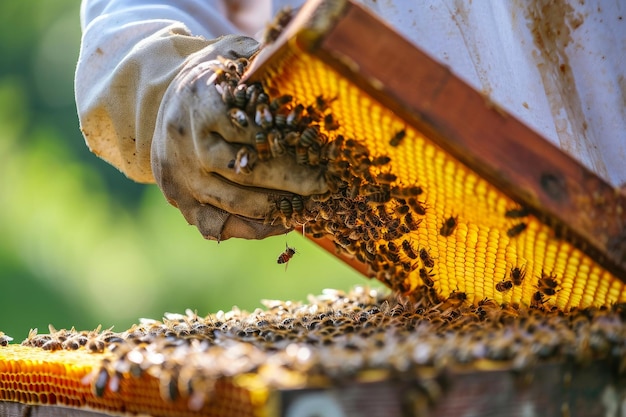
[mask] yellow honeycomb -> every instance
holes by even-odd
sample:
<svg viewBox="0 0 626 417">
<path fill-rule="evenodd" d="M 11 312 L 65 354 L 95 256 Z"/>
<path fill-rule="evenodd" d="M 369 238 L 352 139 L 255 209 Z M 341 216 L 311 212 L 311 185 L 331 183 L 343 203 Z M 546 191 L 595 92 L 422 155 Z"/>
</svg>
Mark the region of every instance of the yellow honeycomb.
<svg viewBox="0 0 626 417">
<path fill-rule="evenodd" d="M 94 369 L 98 370 L 111 354 L 92 353 L 82 350 L 58 350 L 53 352 L 39 348 L 15 345 L 0 347 L 0 401 L 15 402 L 28 405 L 73 407 L 117 414 L 122 413 L 134 413 L 156 416 L 256 416 L 263 404 L 259 404 L 259 387 L 251 389 L 252 385 L 247 379 L 240 384 L 219 381 L 215 384 L 213 400 L 207 401 L 197 409 L 190 408 L 187 398 L 179 398 L 167 402 L 161 394 L 159 378 L 145 374 L 138 378 L 119 377 L 119 385 L 113 392 L 111 379 L 107 378 L 100 396 L 95 393 L 97 374 L 91 373 Z"/>
</svg>

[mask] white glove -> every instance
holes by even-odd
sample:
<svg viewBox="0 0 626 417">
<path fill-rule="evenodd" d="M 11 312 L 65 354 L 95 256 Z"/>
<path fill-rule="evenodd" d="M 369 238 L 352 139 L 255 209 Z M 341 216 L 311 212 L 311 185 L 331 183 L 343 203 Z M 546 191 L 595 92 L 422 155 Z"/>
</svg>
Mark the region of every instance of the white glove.
<svg viewBox="0 0 626 417">
<path fill-rule="evenodd" d="M 195 225 L 206 239 L 220 240 L 236 237 L 256 239 L 288 232 L 280 221 L 269 222 L 269 214 L 276 211 L 281 198 L 291 199 L 294 194 L 305 196 L 325 193 L 328 189 L 320 169 L 298 164 L 292 154 L 258 161 L 255 148 L 255 136 L 263 129 L 255 123 L 254 114 L 239 120 L 243 113 L 232 109 L 223 101 L 221 86 L 215 84 L 215 63 L 218 58 L 234 60 L 251 57 L 258 50 L 258 43 L 250 38 L 239 36 L 225 36 L 209 46 L 191 55 L 164 95 L 159 112 L 152 144 L 151 159 L 153 173 L 157 183 L 170 203 L 179 208 L 189 223 Z"/>
</svg>

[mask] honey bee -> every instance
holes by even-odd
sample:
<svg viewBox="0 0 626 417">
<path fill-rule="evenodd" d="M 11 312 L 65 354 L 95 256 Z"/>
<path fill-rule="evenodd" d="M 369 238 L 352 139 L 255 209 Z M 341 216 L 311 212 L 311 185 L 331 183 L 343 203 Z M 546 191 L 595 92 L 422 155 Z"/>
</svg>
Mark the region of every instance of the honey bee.
<svg viewBox="0 0 626 417">
<path fill-rule="evenodd" d="M 513 267 L 510 272 L 510 276 L 514 285 L 517 286 L 521 285 L 526 273 L 526 271 L 518 267 Z"/>
<path fill-rule="evenodd" d="M 394 208 L 394 212 L 399 215 L 405 215 L 410 212 L 410 207 L 406 204 L 401 204 Z"/>
<path fill-rule="evenodd" d="M 287 114 L 283 112 L 278 112 L 274 114 L 274 122 L 275 126 L 281 128 L 285 128 L 286 124 Z"/>
<path fill-rule="evenodd" d="M 255 146 L 258 154 L 259 160 L 266 160 L 270 159 L 271 155 L 270 147 L 268 142 L 267 133 L 260 131 L 255 135 Z"/>
<path fill-rule="evenodd" d="M 407 130 L 403 129 L 399 131 L 389 140 L 389 145 L 393 147 L 397 147 L 402 141 L 405 137 L 406 135 L 406 131 Z"/>
<path fill-rule="evenodd" d="M 93 386 L 95 397 L 103 397 L 105 389 L 108 384 L 110 377 L 108 370 L 104 366 L 97 372 L 97 376 L 95 378 L 95 382 Z"/>
<path fill-rule="evenodd" d="M 390 222 L 391 220 L 391 223 L 387 224 L 387 227 L 392 228 L 393 228 L 397 220 L 397 224 L 399 224 L 399 220 L 397 219 L 391 219 L 390 213 L 387 211 L 384 205 L 379 205 L 377 206 L 376 207 L 376 211 L 378 215 L 383 222 Z"/>
<path fill-rule="evenodd" d="M 393 242 L 388 242 L 387 245 L 390 252 L 397 253 L 399 252 L 399 247 Z"/>
<path fill-rule="evenodd" d="M 280 254 L 277 260 L 278 265 L 279 264 L 285 264 L 285 270 L 287 267 L 288 263 L 292 257 L 296 254 L 296 252 L 295 248 L 289 247 L 286 243 L 286 247 L 285 251 Z"/>
<path fill-rule="evenodd" d="M 292 146 L 297 146 L 299 143 L 300 139 L 300 135 L 298 132 L 292 131 L 293 132 L 288 132 L 284 137 L 284 141 L 287 145 Z"/>
<path fill-rule="evenodd" d="M 271 101 L 269 107 L 272 112 L 276 112 L 284 106 L 289 103 L 293 100 L 293 96 L 289 95 L 283 95 L 278 97 Z"/>
<path fill-rule="evenodd" d="M 369 239 L 365 244 L 366 251 L 370 253 L 375 255 L 376 253 L 376 241 Z"/>
<path fill-rule="evenodd" d="M 513 226 L 507 230 L 507 235 L 509 238 L 513 238 L 517 236 L 523 232 L 527 227 L 527 223 L 522 222 Z"/>
<path fill-rule="evenodd" d="M 556 279 L 555 280 L 556 276 L 552 274 L 548 275 L 542 272 L 542 276 L 538 281 L 538 290 L 544 294 L 548 296 L 555 295 L 557 291 L 558 283 Z"/>
<path fill-rule="evenodd" d="M 340 231 L 341 227 L 338 223 L 334 222 L 329 222 L 324 224 L 324 228 L 327 233 L 331 235 L 335 235 Z"/>
<path fill-rule="evenodd" d="M 382 184 L 390 184 L 397 180 L 397 176 L 396 175 L 391 173 L 392 172 L 382 172 L 376 176 L 376 181 Z"/>
<path fill-rule="evenodd" d="M 324 115 L 324 126 L 325 130 L 329 131 L 333 131 L 339 129 L 340 125 L 338 121 L 334 119 L 333 115 L 331 113 Z"/>
<path fill-rule="evenodd" d="M 56 339 L 51 339 L 44 343 L 41 347 L 42 349 L 47 350 L 54 351 L 59 350 L 63 348 L 61 341 Z"/>
<path fill-rule="evenodd" d="M 391 218 L 390 220 L 389 218 L 385 225 L 389 231 L 393 231 L 397 230 L 400 226 L 400 219 L 396 218 Z"/>
<path fill-rule="evenodd" d="M 376 259 L 376 255 L 368 250 L 366 247 L 367 244 L 366 243 L 362 243 L 361 248 L 362 248 L 362 252 L 367 260 L 370 262 L 374 262 Z"/>
<path fill-rule="evenodd" d="M 539 307 L 545 303 L 546 301 L 544 297 L 544 295 L 541 291 L 537 291 L 532 295 L 531 300 L 531 307 Z"/>
<path fill-rule="evenodd" d="M 286 198 L 282 198 L 279 202 L 278 204 L 278 208 L 284 217 L 289 218 L 293 213 L 293 208 L 292 204 L 290 200 Z"/>
<path fill-rule="evenodd" d="M 420 279 L 421 277 L 423 283 L 429 288 L 431 288 L 435 286 L 435 282 L 433 279 L 434 275 L 432 269 L 430 271 L 426 271 L 426 268 L 420 268 Z"/>
<path fill-rule="evenodd" d="M 318 215 L 323 219 L 327 221 L 329 221 L 333 219 L 335 215 L 335 210 L 332 205 L 325 204 L 327 205 L 320 205 L 318 209 Z"/>
<path fill-rule="evenodd" d="M 320 150 L 318 146 L 311 146 L 307 148 L 308 158 L 308 164 L 311 166 L 317 166 L 319 165 L 321 161 L 320 156 Z"/>
<path fill-rule="evenodd" d="M 367 211 L 364 216 L 368 224 L 378 228 L 382 227 L 384 223 L 383 222 L 381 218 L 372 211 Z"/>
<path fill-rule="evenodd" d="M 259 84 L 252 84 L 247 86 L 246 90 L 245 103 L 245 108 L 242 109 L 248 114 L 254 114 L 256 109 L 256 105 L 260 102 L 259 98 L 263 92 L 263 87 Z"/>
<path fill-rule="evenodd" d="M 269 144 L 271 155 L 274 157 L 278 157 L 284 155 L 286 151 L 283 142 L 282 135 L 279 130 L 273 129 L 267 135 L 267 139 Z"/>
<path fill-rule="evenodd" d="M 477 304 L 478 308 L 485 310 L 493 310 L 500 309 L 500 307 L 496 301 L 492 299 L 486 297 L 478 302 Z"/>
<path fill-rule="evenodd" d="M 322 147 L 321 152 L 322 158 L 332 161 L 336 159 L 340 156 L 342 144 L 343 144 L 343 135 L 338 135 L 336 139 L 329 142 Z"/>
<path fill-rule="evenodd" d="M 236 69 L 237 74 L 241 77 L 242 77 L 245 71 L 249 64 L 249 60 L 248 59 L 244 57 L 239 57 L 241 58 L 237 58 L 234 62 Z"/>
<path fill-rule="evenodd" d="M 468 299 L 467 294 L 464 292 L 456 290 L 453 290 L 450 294 L 447 300 L 447 303 L 451 304 L 454 306 L 458 306 L 460 305 Z"/>
<path fill-rule="evenodd" d="M 255 123 L 262 128 L 267 129 L 271 127 L 273 123 L 273 115 L 270 109 L 268 104 L 263 103 L 259 103 L 256 107 L 255 118 Z"/>
<path fill-rule="evenodd" d="M 245 109 L 247 102 L 247 86 L 244 84 L 239 84 L 232 93 L 233 95 L 234 106 L 241 109 Z"/>
<path fill-rule="evenodd" d="M 269 104 L 269 97 L 265 92 L 261 86 L 260 89 L 260 90 L 256 100 L 255 104 L 262 103 Z"/>
<path fill-rule="evenodd" d="M 78 334 L 69 338 L 62 343 L 63 349 L 70 350 L 76 350 L 83 346 L 87 343 L 88 339 L 86 335 L 82 334 Z"/>
<path fill-rule="evenodd" d="M 408 273 L 414 270 L 418 267 L 418 263 L 412 263 L 409 261 L 404 261 L 406 262 L 401 262 L 401 266 L 402 266 L 404 272 Z"/>
<path fill-rule="evenodd" d="M 307 165 L 309 162 L 309 155 L 308 150 L 306 147 L 297 145 L 299 146 L 296 146 L 296 163 L 300 165 Z"/>
<path fill-rule="evenodd" d="M 224 82 L 233 83 L 231 84 L 236 85 L 240 77 L 237 74 L 233 66 L 229 64 L 231 61 L 220 56 L 217 59 L 206 62 L 206 64 L 213 73 L 207 81 L 207 84 L 211 84 L 220 85 Z"/>
<path fill-rule="evenodd" d="M 344 250 L 348 248 L 352 243 L 352 242 L 348 237 L 341 235 L 335 237 L 335 242 L 341 246 Z"/>
<path fill-rule="evenodd" d="M 358 197 L 360 190 L 362 179 L 358 177 L 353 177 L 351 183 L 350 181 L 349 194 L 349 198 L 354 199 Z"/>
<path fill-rule="evenodd" d="M 322 146 L 323 144 L 321 139 L 322 135 L 319 131 L 319 126 L 310 126 L 305 129 L 300 136 L 299 142 L 302 147 L 308 147 L 313 145 Z"/>
<path fill-rule="evenodd" d="M 323 112 L 318 110 L 315 106 L 311 105 L 310 105 L 306 107 L 306 115 L 302 120 L 303 123 L 307 124 L 314 123 L 312 122 L 318 123 L 322 121 L 324 116 Z"/>
<path fill-rule="evenodd" d="M 346 157 L 351 158 L 349 157 L 354 157 L 362 155 L 369 156 L 369 151 L 367 147 L 355 139 L 345 139 L 345 145 Z"/>
<path fill-rule="evenodd" d="M 521 218 L 525 217 L 529 215 L 529 211 L 528 208 L 524 207 L 519 207 L 521 208 L 516 208 L 507 210 L 505 213 L 505 217 L 510 218 Z"/>
<path fill-rule="evenodd" d="M 385 255 L 388 260 L 394 263 L 399 263 L 400 261 L 400 256 L 398 252 L 396 251 L 387 251 Z"/>
<path fill-rule="evenodd" d="M 394 198 L 399 198 L 403 199 L 404 198 L 417 197 L 423 193 L 423 189 L 420 186 L 415 185 L 406 187 L 399 186 L 395 186 L 391 188 L 391 193 Z"/>
<path fill-rule="evenodd" d="M 12 340 L 13 342 L 13 338 L 7 335 L 0 331 L 0 346 L 7 346 Z"/>
<path fill-rule="evenodd" d="M 412 259 L 416 259 L 418 256 L 413 247 L 409 241 L 405 239 L 402 243 L 402 248 L 404 252 L 408 257 Z M 433 261 L 433 265 L 434 267 L 434 263 Z M 426 255 L 428 255 L 427 252 Z"/>
<path fill-rule="evenodd" d="M 422 216 L 426 214 L 426 209 L 422 202 L 418 201 L 416 198 L 412 197 L 407 200 L 407 203 L 415 213 Z"/>
<path fill-rule="evenodd" d="M 329 107 L 331 103 L 337 99 L 336 97 L 334 98 L 326 98 L 321 95 L 317 95 L 315 102 L 315 107 L 318 111 L 323 112 L 325 112 Z"/>
<path fill-rule="evenodd" d="M 228 82 L 224 82 L 214 85 L 216 89 L 221 96 L 223 102 L 229 107 L 236 106 L 236 103 L 233 89 Z"/>
<path fill-rule="evenodd" d="M 391 241 L 399 238 L 403 234 L 397 229 L 393 230 L 390 230 L 386 232 L 383 233 L 383 239 L 387 241 Z"/>
<path fill-rule="evenodd" d="M 323 194 L 313 194 L 309 196 L 310 200 L 316 202 L 321 203 L 326 202 L 330 199 L 331 195 L 329 192 L 327 192 Z"/>
<path fill-rule="evenodd" d="M 373 178 L 370 171 L 371 162 L 369 158 L 365 155 L 361 155 L 351 160 L 351 166 L 353 173 L 349 175 L 357 175 L 362 177 L 365 181 L 370 182 L 375 182 Z M 383 180 L 379 182 L 384 183 Z"/>
<path fill-rule="evenodd" d="M 300 123 L 304 109 L 304 106 L 301 104 L 297 104 L 287 115 L 286 122 L 287 126 L 294 127 L 295 127 Z"/>
<path fill-rule="evenodd" d="M 285 7 L 278 11 L 276 17 L 272 21 L 266 28 L 263 35 L 263 44 L 266 45 L 273 43 L 277 40 L 279 36 L 284 29 L 291 20 L 293 16 L 293 10 L 289 7 Z"/>
<path fill-rule="evenodd" d="M 247 147 L 242 147 L 237 153 L 234 165 L 235 172 L 238 173 L 249 174 L 252 170 L 256 161 L 256 153 L 251 152 Z"/>
<path fill-rule="evenodd" d="M 91 337 L 86 344 L 86 347 L 89 351 L 94 352 L 103 352 L 105 348 L 105 342 L 101 340 L 97 337 Z"/>
<path fill-rule="evenodd" d="M 248 60 L 244 58 L 233 60 L 218 56 L 217 60 L 211 61 L 208 62 L 209 66 L 216 72 L 220 72 L 219 77 L 234 80 L 232 81 L 237 81 L 240 79 L 248 64 Z"/>
<path fill-rule="evenodd" d="M 423 263 L 426 268 L 433 268 L 434 266 L 434 261 L 428 252 L 428 250 L 422 247 L 419 251 L 419 256 Z"/>
<path fill-rule="evenodd" d="M 388 164 L 391 160 L 392 159 L 388 156 L 384 155 L 380 156 L 378 156 L 371 159 L 371 165 L 376 166 L 382 166 Z"/>
<path fill-rule="evenodd" d="M 405 188 L 407 195 L 407 196 L 411 196 L 415 197 L 420 195 L 423 193 L 423 189 L 419 186 L 415 185 L 411 185 L 413 186 L 405 187 Z"/>
<path fill-rule="evenodd" d="M 410 231 L 414 231 L 418 229 L 419 224 L 421 223 L 421 219 L 416 221 L 413 217 L 412 213 L 407 213 L 404 218 L 405 223 L 408 228 Z"/>
<path fill-rule="evenodd" d="M 296 213 L 302 213 L 304 209 L 304 203 L 302 197 L 298 195 L 294 195 L 291 200 L 291 204 L 293 209 Z"/>
<path fill-rule="evenodd" d="M 450 216 L 442 225 L 440 229 L 440 235 L 446 237 L 450 236 L 454 231 L 456 227 L 458 224 L 458 216 Z"/>
<path fill-rule="evenodd" d="M 178 374 L 173 369 L 169 369 L 161 372 L 160 377 L 159 375 L 160 381 L 159 387 L 161 398 L 169 402 L 175 401 L 180 395 L 178 387 Z"/>
<path fill-rule="evenodd" d="M 513 282 L 510 280 L 505 280 L 498 282 L 495 287 L 498 292 L 505 292 L 513 288 Z"/>
</svg>

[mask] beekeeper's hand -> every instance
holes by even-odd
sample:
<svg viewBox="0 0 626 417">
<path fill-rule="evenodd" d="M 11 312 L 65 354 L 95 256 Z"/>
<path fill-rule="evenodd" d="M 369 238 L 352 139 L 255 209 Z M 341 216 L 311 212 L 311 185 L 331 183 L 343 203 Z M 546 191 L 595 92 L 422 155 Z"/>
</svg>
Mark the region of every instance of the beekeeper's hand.
<svg viewBox="0 0 626 417">
<path fill-rule="evenodd" d="M 235 237 L 258 239 L 287 232 L 281 222 L 267 223 L 267 216 L 275 207 L 281 196 L 320 194 L 328 191 L 323 176 L 318 169 L 296 164 L 295 157 L 287 155 L 260 161 L 256 157 L 255 136 L 261 129 L 250 116 L 244 121 L 233 118 L 222 97 L 222 89 L 214 83 L 217 57 L 234 60 L 251 57 L 258 48 L 257 42 L 250 38 L 239 36 L 227 36 L 190 56 L 165 93 L 157 119 L 151 154 L 152 170 L 157 183 L 170 203 L 178 208 L 190 224 L 195 225 L 205 238 L 219 240 Z M 243 149 L 247 155 L 237 161 L 237 154 Z"/>
</svg>

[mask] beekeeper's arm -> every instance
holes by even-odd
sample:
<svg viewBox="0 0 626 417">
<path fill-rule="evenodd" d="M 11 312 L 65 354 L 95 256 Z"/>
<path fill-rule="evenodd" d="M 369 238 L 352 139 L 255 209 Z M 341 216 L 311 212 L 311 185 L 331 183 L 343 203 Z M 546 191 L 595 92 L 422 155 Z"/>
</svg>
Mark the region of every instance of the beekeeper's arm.
<svg viewBox="0 0 626 417">
<path fill-rule="evenodd" d="M 136 181 L 147 183 L 156 182 L 170 203 L 178 207 L 189 223 L 196 225 L 205 238 L 220 240 L 236 237 L 256 239 L 285 232 L 284 226 L 267 224 L 265 217 L 275 205 L 277 195 L 288 193 L 306 195 L 326 192 L 323 177 L 311 172 L 311 168 L 297 165 L 292 158 L 275 158 L 257 165 L 251 173 L 244 175 L 228 167 L 243 144 L 253 145 L 257 128 L 252 125 L 246 129 L 235 127 L 228 117 L 225 105 L 214 85 L 207 82 L 214 72 L 205 64 L 219 56 L 233 59 L 252 56 L 259 44 L 249 37 L 225 34 L 251 33 L 263 26 L 270 13 L 264 2 L 255 0 L 232 2 L 181 0 L 175 2 L 115 0 L 83 0 L 81 12 L 83 35 L 76 75 L 76 99 L 82 131 L 91 150 Z"/>
</svg>

